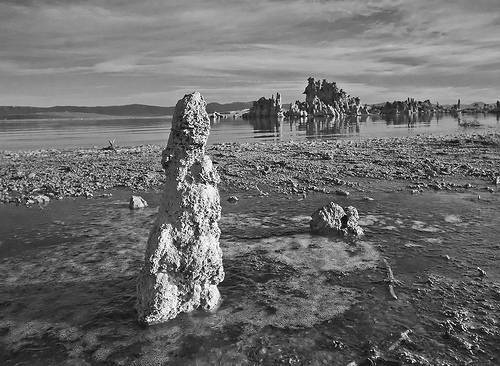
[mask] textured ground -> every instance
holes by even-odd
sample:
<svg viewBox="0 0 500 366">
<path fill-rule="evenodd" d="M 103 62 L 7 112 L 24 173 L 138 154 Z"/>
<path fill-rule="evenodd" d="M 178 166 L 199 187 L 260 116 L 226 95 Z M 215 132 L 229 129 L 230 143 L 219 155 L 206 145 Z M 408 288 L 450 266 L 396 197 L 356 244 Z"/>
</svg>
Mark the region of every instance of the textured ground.
<svg viewBox="0 0 500 366">
<path fill-rule="evenodd" d="M 295 143 L 259 144 L 222 144 L 211 147 L 208 151 L 215 163 L 222 178 L 221 190 L 226 191 L 247 189 L 258 191 L 303 194 L 311 191 L 330 192 L 334 191 L 341 185 L 355 186 L 359 189 L 369 189 L 373 180 L 391 181 L 399 188 L 407 188 L 415 193 L 428 189 L 464 190 L 476 185 L 486 192 L 493 190 L 497 179 L 500 175 L 500 134 L 485 133 L 444 136 L 420 136 L 378 139 L 330 141 L 316 141 Z M 141 146 L 110 151 L 94 150 L 73 150 L 69 151 L 49 150 L 22 152 L 0 152 L 0 201 L 25 203 L 38 194 L 43 194 L 53 198 L 76 196 L 92 197 L 101 190 L 116 187 L 127 187 L 133 190 L 145 190 L 159 187 L 164 179 L 159 160 L 161 146 Z"/>
</svg>

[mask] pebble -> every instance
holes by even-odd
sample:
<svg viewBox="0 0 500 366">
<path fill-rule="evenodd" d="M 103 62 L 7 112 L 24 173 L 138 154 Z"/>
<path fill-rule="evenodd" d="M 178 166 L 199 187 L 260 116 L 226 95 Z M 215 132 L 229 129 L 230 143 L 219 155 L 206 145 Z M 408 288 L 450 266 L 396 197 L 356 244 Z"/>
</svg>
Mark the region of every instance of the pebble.
<svg viewBox="0 0 500 366">
<path fill-rule="evenodd" d="M 38 195 L 32 198 L 33 201 L 38 203 L 41 204 L 45 204 L 49 202 L 50 200 L 51 199 L 47 196 L 43 195 Z"/>
<path fill-rule="evenodd" d="M 229 203 L 233 203 L 233 204 L 239 201 L 238 197 L 234 196 L 230 196 L 230 198 L 229 196 L 227 200 Z"/>
<path fill-rule="evenodd" d="M 477 267 L 478 272 L 480 277 L 486 277 L 487 275 L 487 274 L 484 270 L 479 267 Z"/>
<path fill-rule="evenodd" d="M 334 184 L 337 185 L 342 185 L 346 183 L 342 180 L 338 178 L 335 178 L 333 181 Z"/>
<path fill-rule="evenodd" d="M 139 196 L 131 196 L 129 203 L 129 207 L 131 210 L 140 209 L 147 207 L 148 207 L 148 204 L 146 200 Z"/>
<path fill-rule="evenodd" d="M 13 178 L 16 179 L 21 179 L 25 177 L 25 173 L 22 171 L 17 171 L 13 174 Z"/>
<path fill-rule="evenodd" d="M 350 194 L 351 193 L 345 190 L 336 190 L 335 193 L 336 195 L 343 196 L 349 196 Z"/>
</svg>

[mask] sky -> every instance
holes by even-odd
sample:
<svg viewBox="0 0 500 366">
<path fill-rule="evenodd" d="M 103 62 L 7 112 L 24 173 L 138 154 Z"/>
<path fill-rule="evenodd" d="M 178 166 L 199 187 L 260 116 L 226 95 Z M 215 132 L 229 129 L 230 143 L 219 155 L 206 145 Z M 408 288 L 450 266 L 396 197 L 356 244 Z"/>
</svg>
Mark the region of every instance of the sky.
<svg viewBox="0 0 500 366">
<path fill-rule="evenodd" d="M 184 94 L 197 90 L 210 102 L 250 101 L 280 91 L 285 102 L 304 99 L 302 94 L 309 76 L 335 81 L 350 94 L 359 96 L 365 104 L 412 97 L 445 103 L 482 101 L 493 102 L 500 98 L 500 0 L 192 0 L 0 0 L 0 105 L 111 105 L 137 103 L 166 106 L 174 105 Z"/>
</svg>

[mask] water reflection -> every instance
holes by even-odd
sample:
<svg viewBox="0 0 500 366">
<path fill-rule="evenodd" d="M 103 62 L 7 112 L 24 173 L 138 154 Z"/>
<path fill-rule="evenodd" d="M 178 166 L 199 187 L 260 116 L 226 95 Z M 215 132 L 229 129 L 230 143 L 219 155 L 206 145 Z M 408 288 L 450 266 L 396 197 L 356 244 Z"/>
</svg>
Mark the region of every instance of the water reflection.
<svg viewBox="0 0 500 366">
<path fill-rule="evenodd" d="M 446 133 L 458 130 L 462 124 L 463 119 L 472 120 L 477 120 L 479 124 L 473 127 L 480 129 L 491 128 L 499 129 L 499 117 L 492 115 L 455 115 L 440 113 L 429 113 L 425 114 L 403 115 L 405 114 L 361 116 L 348 116 L 340 118 L 329 117 L 315 118 L 300 118 L 289 120 L 266 118 L 253 119 L 248 121 L 249 125 L 253 128 L 254 138 L 278 141 L 285 141 L 297 139 L 324 138 L 361 137 L 371 137 L 398 136 L 419 133 Z"/>
<path fill-rule="evenodd" d="M 249 120 L 244 120 L 238 117 L 213 120 L 208 144 L 231 142 L 251 142 L 256 140 L 272 142 L 309 139 L 314 138 L 322 139 L 352 137 L 386 137 L 411 135 L 417 133 L 442 134 L 463 130 L 462 120 L 477 120 L 478 124 L 470 127 L 481 130 L 488 129 L 500 130 L 500 114 L 480 114 L 475 115 L 469 114 L 458 115 L 436 114 L 367 116 L 336 118 L 305 118 L 290 120 L 264 118 Z M 107 141 L 115 139 L 117 146 L 131 146 L 147 144 L 163 144 L 167 141 L 171 124 L 171 117 L 162 118 L 139 118 L 99 120 L 84 119 L 80 120 L 18 120 L 0 121 L 0 150 L 13 150 L 49 148 L 100 147 L 107 146 Z"/>
<path fill-rule="evenodd" d="M 411 115 L 401 114 L 385 115 L 380 118 L 387 122 L 387 125 L 407 125 L 409 126 L 419 124 L 430 125 L 434 118 L 439 123 L 440 114 L 427 113 L 425 114 L 413 114 Z"/>
<path fill-rule="evenodd" d="M 312 121 L 304 123 L 305 127 L 306 135 L 310 137 L 318 137 L 334 135 L 354 135 L 360 133 L 360 125 L 361 117 L 353 117 L 349 118 L 329 118 L 313 119 Z"/>
<path fill-rule="evenodd" d="M 301 133 L 308 137 L 321 138 L 326 136 L 339 135 L 354 135 L 360 133 L 360 123 L 366 123 L 368 116 L 359 116 L 357 117 L 333 118 L 301 118 L 290 120 L 267 118 L 259 118 L 250 120 L 249 123 L 253 128 L 256 138 L 265 138 L 271 136 L 277 139 L 297 136 Z"/>
<path fill-rule="evenodd" d="M 252 126 L 254 131 L 259 132 L 279 133 L 279 132 L 284 121 L 283 119 L 267 118 L 257 118 L 249 120 L 249 124 Z"/>
</svg>

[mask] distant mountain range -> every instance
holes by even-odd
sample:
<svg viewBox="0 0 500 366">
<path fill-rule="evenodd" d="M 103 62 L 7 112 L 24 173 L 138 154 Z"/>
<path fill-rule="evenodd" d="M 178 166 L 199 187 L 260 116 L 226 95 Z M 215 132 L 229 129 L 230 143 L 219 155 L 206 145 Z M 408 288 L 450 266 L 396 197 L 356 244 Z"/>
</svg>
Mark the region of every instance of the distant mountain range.
<svg viewBox="0 0 500 366">
<path fill-rule="evenodd" d="M 128 104 L 130 105 L 108 106 L 97 106 L 93 107 L 85 106 L 65 106 L 43 107 L 19 106 L 0 106 L 0 120 L 29 119 L 66 119 L 76 118 L 87 119 L 91 118 L 96 119 L 100 118 L 123 117 L 159 117 L 173 114 L 175 106 L 166 107 L 137 104 Z M 222 113 L 233 111 L 239 111 L 247 109 L 251 107 L 254 102 L 242 102 L 220 103 L 213 102 L 207 104 L 207 113 L 217 112 Z M 486 104 L 482 102 L 477 102 L 470 104 L 462 104 L 461 109 L 470 111 L 483 110 L 487 107 L 493 110 L 500 111 L 494 104 Z M 383 108 L 385 102 L 370 105 L 376 109 Z M 284 110 L 289 109 L 290 104 L 283 104 Z M 444 108 L 451 108 L 453 105 L 440 105 Z"/>
<path fill-rule="evenodd" d="M 0 119 L 32 119 L 53 118 L 90 117 L 107 116 L 130 117 L 153 117 L 171 115 L 173 114 L 175 107 L 165 107 L 136 104 L 112 106 L 97 106 L 93 107 L 81 106 L 65 106 L 43 107 L 17 106 L 0 106 Z M 250 108 L 253 102 L 235 102 L 223 104 L 222 103 L 207 103 L 207 112 L 212 113 L 216 111 L 222 113 L 232 111 L 236 111 Z"/>
</svg>

